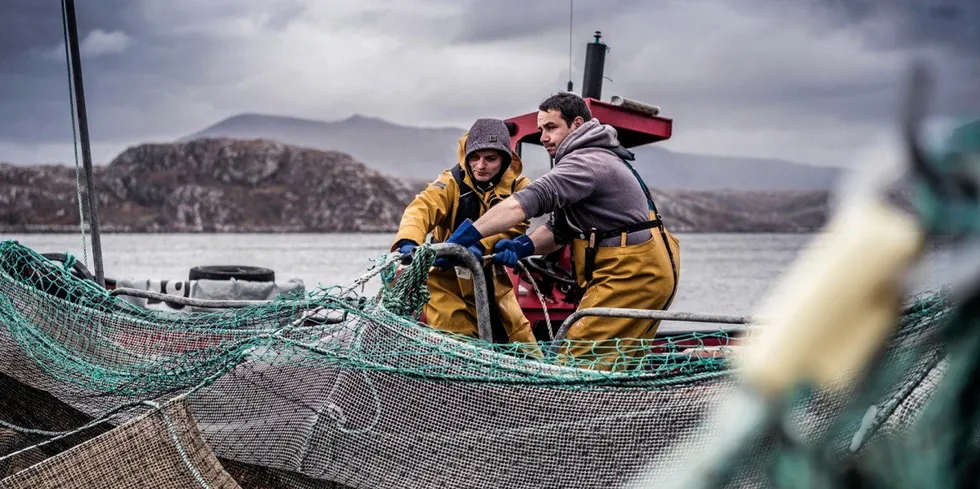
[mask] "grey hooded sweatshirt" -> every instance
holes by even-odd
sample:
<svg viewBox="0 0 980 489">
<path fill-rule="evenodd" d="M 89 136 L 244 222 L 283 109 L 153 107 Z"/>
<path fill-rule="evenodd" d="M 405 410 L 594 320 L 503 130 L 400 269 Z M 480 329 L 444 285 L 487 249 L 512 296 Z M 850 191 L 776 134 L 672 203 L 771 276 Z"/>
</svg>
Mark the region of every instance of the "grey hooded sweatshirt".
<svg viewBox="0 0 980 489">
<path fill-rule="evenodd" d="M 561 208 L 575 226 L 586 232 L 594 226 L 599 232 L 650 220 L 647 199 L 639 183 L 631 171 L 611 149 L 620 146 L 615 128 L 600 123 L 597 119 L 593 118 L 569 134 L 559 146 L 555 155 L 555 165 L 550 171 L 513 195 L 529 217 L 537 217 Z M 643 243 L 651 237 L 650 230 L 640 230 L 627 235 L 627 244 Z M 620 237 L 614 237 L 600 242 L 600 246 L 620 246 Z M 548 222 L 548 228 L 554 231 L 553 223 Z"/>
</svg>

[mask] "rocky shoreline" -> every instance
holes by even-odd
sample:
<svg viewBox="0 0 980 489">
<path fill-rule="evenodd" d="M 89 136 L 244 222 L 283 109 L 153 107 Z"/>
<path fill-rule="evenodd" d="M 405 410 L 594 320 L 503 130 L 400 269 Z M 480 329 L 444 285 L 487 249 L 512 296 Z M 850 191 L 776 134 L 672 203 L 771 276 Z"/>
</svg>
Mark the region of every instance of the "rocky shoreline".
<svg viewBox="0 0 980 489">
<path fill-rule="evenodd" d="M 406 181 L 377 172 L 344 153 L 297 147 L 269 140 L 213 138 L 177 143 L 145 144 L 129 148 L 107 165 L 94 167 L 102 232 L 111 233 L 290 233 L 395 232 L 406 204 L 425 183 Z M 806 233 L 818 230 L 826 221 L 830 192 L 818 190 L 695 190 L 651 189 L 661 212 L 671 231 L 694 233 Z M 71 233 L 79 231 L 75 167 L 55 165 L 26 166 L 0 163 L 0 233 Z"/>
</svg>

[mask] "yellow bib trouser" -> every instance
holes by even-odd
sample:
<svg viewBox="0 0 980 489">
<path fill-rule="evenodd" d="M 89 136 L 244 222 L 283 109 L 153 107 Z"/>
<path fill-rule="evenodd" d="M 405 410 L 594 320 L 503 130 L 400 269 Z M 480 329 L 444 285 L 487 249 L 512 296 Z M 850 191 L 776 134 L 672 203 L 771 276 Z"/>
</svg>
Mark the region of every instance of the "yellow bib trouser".
<svg viewBox="0 0 980 489">
<path fill-rule="evenodd" d="M 433 268 L 428 277 L 430 300 L 425 306 L 423 310 L 427 324 L 436 329 L 475 338 L 479 337 L 472 278 L 465 269 L 460 268 L 461 274 L 452 269 L 445 271 Z M 508 336 L 508 341 L 523 343 L 522 349 L 540 358 L 542 356 L 532 331 L 530 323 L 519 306 L 512 284 L 503 266 L 495 265 L 483 269 L 485 273 L 494 273 L 494 297 L 489 304 L 491 308 L 497 307 L 501 322 Z"/>
<path fill-rule="evenodd" d="M 654 227 L 651 239 L 641 244 L 625 245 L 625 235 L 621 246 L 597 248 L 591 282 L 585 280 L 585 252 L 588 242 L 577 238 L 572 244 L 572 251 L 578 283 L 585 291 L 577 309 L 600 307 L 648 309 L 660 310 L 666 308 L 676 286 L 670 259 L 660 231 Z M 661 322 L 645 319 L 602 317 L 583 317 L 572 325 L 567 335 L 567 342 L 559 352 L 562 358 L 573 357 L 576 365 L 604 370 L 616 370 L 630 366 L 636 356 L 643 356 L 640 339 L 653 339 Z M 679 242 L 672 234 L 667 233 L 669 245 L 679 271 L 680 259 Z"/>
</svg>

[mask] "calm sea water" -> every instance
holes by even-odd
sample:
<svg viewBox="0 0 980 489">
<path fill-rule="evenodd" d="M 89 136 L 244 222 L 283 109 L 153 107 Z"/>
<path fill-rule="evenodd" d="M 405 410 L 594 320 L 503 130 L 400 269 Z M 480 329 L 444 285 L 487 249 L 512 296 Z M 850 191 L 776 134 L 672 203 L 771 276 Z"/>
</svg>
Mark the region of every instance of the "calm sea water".
<svg viewBox="0 0 980 489">
<path fill-rule="evenodd" d="M 105 271 L 108 277 L 125 278 L 186 279 L 191 266 L 229 264 L 261 266 L 273 269 L 278 280 L 298 277 L 309 287 L 317 285 L 346 285 L 365 273 L 375 259 L 386 253 L 394 234 L 108 234 L 102 236 Z M 732 314 L 751 314 L 779 277 L 813 236 L 797 234 L 679 234 L 682 247 L 682 274 L 680 286 L 672 310 Z M 82 258 L 82 239 L 80 234 L 3 235 L 1 239 L 15 239 L 40 252 L 71 252 Z M 942 282 L 948 267 L 941 256 L 924 267 L 917 281 L 920 287 L 930 287 Z M 376 278 L 364 290 L 369 293 L 376 292 L 378 285 Z M 89 243 L 89 268 L 93 269 Z"/>
</svg>

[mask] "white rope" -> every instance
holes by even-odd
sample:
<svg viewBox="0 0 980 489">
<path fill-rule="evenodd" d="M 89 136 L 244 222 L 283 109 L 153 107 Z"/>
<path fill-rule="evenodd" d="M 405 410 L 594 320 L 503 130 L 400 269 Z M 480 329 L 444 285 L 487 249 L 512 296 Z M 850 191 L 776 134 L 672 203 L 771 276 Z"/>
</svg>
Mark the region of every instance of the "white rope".
<svg viewBox="0 0 980 489">
<path fill-rule="evenodd" d="M 541 305 L 547 327 L 548 337 L 550 341 L 554 341 L 554 335 L 551 326 L 550 319 L 544 297 L 530 273 L 519 261 L 517 264 L 520 268 L 528 282 L 532 284 L 534 290 Z"/>
</svg>

